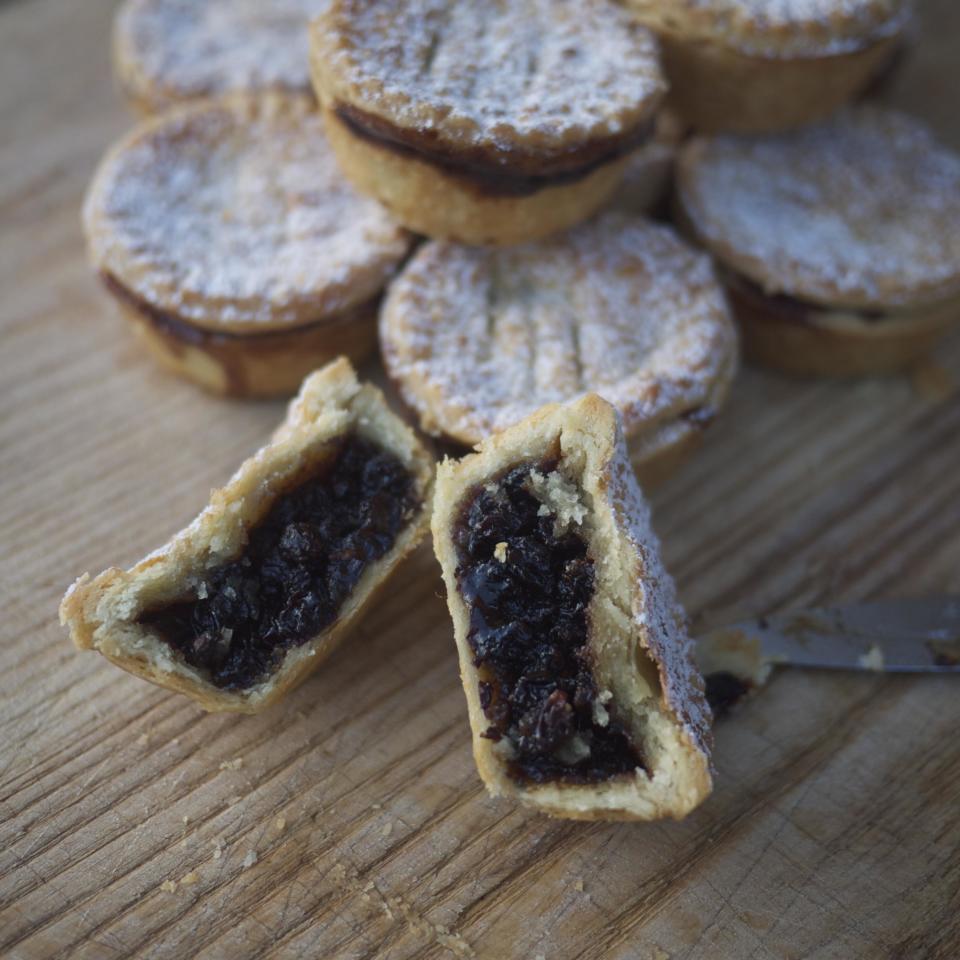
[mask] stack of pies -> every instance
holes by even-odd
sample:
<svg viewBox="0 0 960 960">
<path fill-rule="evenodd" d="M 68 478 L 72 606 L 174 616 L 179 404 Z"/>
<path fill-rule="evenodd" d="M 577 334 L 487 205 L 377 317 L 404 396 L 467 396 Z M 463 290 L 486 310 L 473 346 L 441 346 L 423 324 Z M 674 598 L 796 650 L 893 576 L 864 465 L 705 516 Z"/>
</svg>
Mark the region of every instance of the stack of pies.
<svg viewBox="0 0 960 960">
<path fill-rule="evenodd" d="M 132 569 L 79 578 L 60 611 L 75 641 L 135 674 L 193 697 L 204 709 L 255 712 L 278 700 L 331 653 L 430 525 L 445 583 L 480 774 L 490 790 L 557 817 L 627 819 L 686 816 L 711 791 L 709 712 L 672 581 L 662 566 L 642 488 L 666 480 L 720 413 L 738 367 L 737 317 L 751 358 L 794 374 L 888 373 L 929 349 L 960 315 L 960 160 L 916 120 L 873 106 L 850 106 L 892 61 L 911 22 L 909 0 L 622 0 L 127 0 L 117 15 L 113 54 L 120 88 L 146 118 L 105 156 L 89 190 L 83 214 L 91 262 L 123 312 L 163 366 L 213 392 L 248 398 L 300 392 L 271 441 L 244 464 L 191 525 Z M 398 411 L 352 370 L 379 348 L 383 374 L 398 393 Z M 461 455 L 438 466 L 408 420 Z"/>
</svg>

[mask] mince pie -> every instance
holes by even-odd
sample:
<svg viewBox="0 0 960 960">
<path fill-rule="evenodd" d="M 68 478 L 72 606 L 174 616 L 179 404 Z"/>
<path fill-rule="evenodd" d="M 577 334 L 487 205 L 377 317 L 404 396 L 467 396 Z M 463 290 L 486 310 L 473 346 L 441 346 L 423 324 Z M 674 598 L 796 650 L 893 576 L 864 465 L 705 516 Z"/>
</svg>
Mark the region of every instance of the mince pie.
<svg viewBox="0 0 960 960">
<path fill-rule="evenodd" d="M 630 153 L 651 135 L 655 111 L 665 90 L 653 36 L 610 0 L 517 0 L 511 4 L 476 0 L 332 0 L 311 27 L 311 70 L 331 139 L 346 174 L 361 190 L 382 201 L 403 225 L 428 236 L 470 243 L 517 243 L 553 233 L 585 219 L 614 192 Z"/>
<path fill-rule="evenodd" d="M 340 354 L 359 361 L 376 347 L 376 310 L 382 288 L 408 252 L 412 238 L 375 202 L 356 193 L 339 171 L 314 105 L 304 97 L 234 97 L 177 108 L 137 127 L 106 155 L 88 192 L 83 216 L 91 260 L 123 311 L 161 364 L 213 391 L 239 396 L 288 395 L 294 393 L 305 375 Z"/>
<path fill-rule="evenodd" d="M 798 374 L 843 375 L 878 373 L 899 369 L 929 349 L 960 316 L 960 157 L 943 146 L 921 121 L 877 106 L 846 109 L 829 122 L 794 133 L 750 138 L 727 136 L 694 139 L 684 147 L 677 165 L 679 218 L 717 259 L 743 333 L 746 355 L 767 365 Z"/>
<path fill-rule="evenodd" d="M 421 247 L 390 287 L 380 318 L 381 353 L 388 374 L 426 432 L 470 446 L 522 419 L 545 403 L 566 401 L 593 390 L 619 409 L 638 471 L 645 485 L 664 478 L 697 443 L 722 406 L 737 365 L 737 337 L 723 294 L 708 258 L 685 243 L 671 227 L 619 212 L 608 212 L 557 237 L 511 248 L 477 248 L 436 240 Z"/>
</svg>

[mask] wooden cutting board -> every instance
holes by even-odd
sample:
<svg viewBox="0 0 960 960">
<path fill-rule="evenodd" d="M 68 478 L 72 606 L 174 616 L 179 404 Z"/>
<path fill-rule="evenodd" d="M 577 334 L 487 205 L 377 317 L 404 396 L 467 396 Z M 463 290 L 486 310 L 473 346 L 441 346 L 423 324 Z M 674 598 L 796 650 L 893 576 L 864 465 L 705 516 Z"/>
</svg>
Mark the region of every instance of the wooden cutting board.
<svg viewBox="0 0 960 960">
<path fill-rule="evenodd" d="M 957 958 L 960 954 L 960 686 L 952 678 L 848 676 L 783 671 L 763 695 L 717 729 L 715 795 L 685 822 L 644 825 L 556 822 L 486 798 L 472 764 L 464 703 L 436 564 L 425 546 L 345 647 L 289 701 L 262 717 L 206 716 L 184 699 L 137 681 L 92 654 L 75 653 L 56 621 L 57 600 L 76 574 L 134 561 L 186 523 L 279 419 L 282 405 L 217 401 L 156 371 L 115 315 L 86 267 L 77 214 L 83 189 L 103 148 L 131 122 L 111 88 L 108 54 L 110 0 L 21 0 L 0 4 L 0 637 L 0 945 L 12 957 L 255 957 L 791 958 Z M 654 500 L 657 528 L 696 630 L 755 613 L 809 604 L 960 589 L 960 337 L 906 378 L 848 384 L 795 382 L 747 370 L 699 456 Z M 893 99 L 926 115 L 957 147 L 960 9 L 952 0 L 929 1 L 920 43 L 898 81 Z"/>
</svg>

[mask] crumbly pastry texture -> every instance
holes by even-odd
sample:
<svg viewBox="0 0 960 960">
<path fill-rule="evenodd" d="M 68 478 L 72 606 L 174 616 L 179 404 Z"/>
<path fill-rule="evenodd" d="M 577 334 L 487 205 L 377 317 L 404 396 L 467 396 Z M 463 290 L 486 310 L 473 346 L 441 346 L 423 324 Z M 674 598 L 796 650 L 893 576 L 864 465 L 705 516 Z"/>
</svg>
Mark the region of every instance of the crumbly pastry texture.
<svg viewBox="0 0 960 960">
<path fill-rule="evenodd" d="M 678 194 L 682 217 L 721 263 L 741 273 L 770 293 L 780 293 L 830 306 L 889 309 L 947 300 L 960 292 L 960 157 L 944 147 L 921 121 L 887 109 L 863 106 L 845 110 L 829 122 L 790 134 L 766 137 L 719 137 L 694 139 L 683 149 L 678 165 Z"/>
<path fill-rule="evenodd" d="M 646 443 L 649 452 L 695 428 L 683 415 L 720 406 L 736 367 L 737 340 L 723 294 L 708 258 L 682 241 L 672 229 L 637 216 L 609 212 L 563 235 L 512 249 L 478 248 L 437 241 L 422 246 L 390 287 L 380 318 L 381 351 L 387 372 L 426 430 L 470 445 L 525 418 L 544 403 L 567 401 L 592 390 L 599 393 L 620 411 L 630 443 Z"/>
<path fill-rule="evenodd" d="M 854 52 L 901 31 L 911 16 L 912 0 L 626 0 L 626 4 L 643 22 L 660 31 L 688 40 L 720 43 L 750 56 L 796 58 L 838 55 Z"/>
<path fill-rule="evenodd" d="M 231 97 L 182 107 L 138 126 L 106 155 L 98 170 L 84 205 L 84 222 L 92 263 L 142 299 L 192 324 L 209 329 L 243 332 L 293 327 L 339 313 L 377 295 L 409 249 L 410 238 L 376 202 L 357 194 L 340 172 L 325 137 L 321 118 L 306 97 Z"/>
<path fill-rule="evenodd" d="M 648 117 L 664 90 L 653 37 L 614 4 L 599 0 L 333 0 L 313 25 L 313 67 L 316 86 L 325 103 L 343 102 L 405 128 L 423 131 L 440 148 L 460 150 L 478 147 L 499 149 L 506 164 L 517 150 L 553 157 L 593 139 L 629 133 Z"/>
<path fill-rule="evenodd" d="M 190 696 L 206 710 L 254 713 L 274 703 L 314 671 L 341 642 L 349 628 L 402 559 L 415 548 L 428 529 L 434 471 L 433 460 L 410 429 L 389 410 L 379 389 L 359 383 L 350 364 L 342 358 L 308 377 L 271 441 L 245 462 L 224 487 L 212 492 L 210 504 L 189 526 L 129 570 L 110 568 L 93 579 L 86 573 L 75 582 L 61 602 L 60 617 L 79 649 L 93 649 L 134 675 Z M 251 529 L 300 475 L 328 457 L 332 444 L 353 433 L 395 456 L 411 474 L 420 505 L 384 556 L 368 565 L 332 623 L 307 641 L 289 648 L 274 671 L 247 689 L 232 690 L 219 687 L 175 652 L 156 630 L 140 621 L 145 614 L 159 607 L 204 595 L 209 574 L 242 555 Z"/>
<path fill-rule="evenodd" d="M 322 0 L 134 0 L 128 0 L 117 13 L 114 30 L 114 56 L 118 77 L 125 92 L 139 105 L 152 112 L 183 100 L 233 93 L 260 93 L 270 91 L 310 94 L 307 24 L 323 7 Z"/>
<path fill-rule="evenodd" d="M 580 819 L 649 819 L 684 816 L 710 793 L 710 715 L 672 580 L 662 566 L 648 508 L 636 484 L 615 409 L 592 393 L 568 405 L 548 405 L 518 425 L 486 440 L 477 453 L 458 461 L 445 460 L 438 469 L 432 526 L 434 547 L 443 569 L 472 730 L 474 755 L 481 776 L 492 794 L 510 796 L 551 815 Z M 479 693 L 479 675 L 468 639 L 470 612 L 458 589 L 455 529 L 466 497 L 517 465 L 557 456 L 560 479 L 548 477 L 543 499 L 560 523 L 578 530 L 595 565 L 594 589 L 588 612 L 590 667 L 599 692 L 601 722 L 617 721 L 639 748 L 645 767 L 598 782 L 519 782 L 510 775 L 510 753 L 503 742 L 483 736 L 489 725 Z"/>
</svg>

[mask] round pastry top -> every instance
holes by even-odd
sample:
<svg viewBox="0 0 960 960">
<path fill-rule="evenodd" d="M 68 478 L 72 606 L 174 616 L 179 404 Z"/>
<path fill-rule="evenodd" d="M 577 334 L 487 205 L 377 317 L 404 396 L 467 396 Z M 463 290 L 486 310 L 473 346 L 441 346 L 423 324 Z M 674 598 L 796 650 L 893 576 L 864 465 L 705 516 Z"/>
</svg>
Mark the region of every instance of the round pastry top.
<svg viewBox="0 0 960 960">
<path fill-rule="evenodd" d="M 653 28 L 683 38 L 722 43 L 746 54 L 767 57 L 827 56 L 854 52 L 901 31 L 912 15 L 912 0 L 668 0 L 627 0 L 627 5 L 642 21 Z"/>
<path fill-rule="evenodd" d="M 356 194 L 341 174 L 323 133 L 322 119 L 308 99 L 272 98 L 235 98 L 186 106 L 140 125 L 106 155 L 92 183 L 83 212 L 91 258 L 95 266 L 152 306 L 203 328 L 245 332 L 290 327 L 323 319 L 374 297 L 409 250 L 411 239 L 376 202 Z"/>
<path fill-rule="evenodd" d="M 461 150 L 482 147 L 509 164 L 512 153 L 541 155 L 550 160 L 593 140 L 628 136 L 649 117 L 664 91 L 655 38 L 610 0 L 333 0 L 311 27 L 311 61 L 315 84 L 324 102 L 359 109 L 402 130 L 420 132 L 434 149 Z"/>
<path fill-rule="evenodd" d="M 695 417 L 732 373 L 737 339 L 708 257 L 687 246 L 670 227 L 612 211 L 561 236 L 514 248 L 478 248 L 434 240 L 420 248 L 390 288 L 381 313 L 381 348 L 386 370 L 427 431 L 469 444 L 516 422 L 546 403 L 565 401 L 594 390 L 619 409 L 628 436 L 646 435 L 687 414 Z"/>
<path fill-rule="evenodd" d="M 134 0 L 128 0 L 115 17 L 114 47 L 117 70 L 130 95 L 155 110 L 179 100 L 237 92 L 281 91 L 310 94 L 307 22 L 322 8 L 322 0 Z"/>
<path fill-rule="evenodd" d="M 684 218 L 720 262 L 743 274 L 770 293 L 782 293 L 823 305 L 882 309 L 945 299 L 960 291 L 960 157 L 943 147 L 919 120 L 874 106 L 846 110 L 825 124 L 784 135 L 743 138 L 728 136 L 694 139 L 682 150 L 678 165 L 679 200 Z"/>
</svg>

